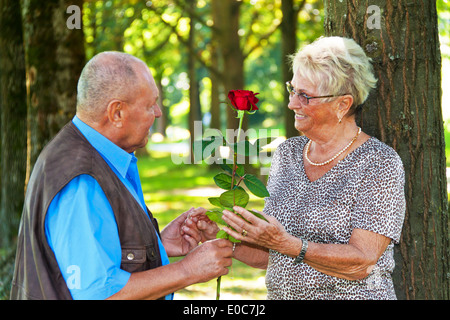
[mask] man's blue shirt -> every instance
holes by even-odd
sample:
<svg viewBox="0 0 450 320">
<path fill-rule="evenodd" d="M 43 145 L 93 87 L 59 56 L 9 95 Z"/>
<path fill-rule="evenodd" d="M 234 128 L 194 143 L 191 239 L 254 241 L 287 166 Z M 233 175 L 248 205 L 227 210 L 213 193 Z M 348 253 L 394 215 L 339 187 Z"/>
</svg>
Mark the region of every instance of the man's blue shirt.
<svg viewBox="0 0 450 320">
<path fill-rule="evenodd" d="M 96 180 L 88 175 L 80 175 L 69 182 L 55 197 L 52 201 L 47 212 L 45 223 L 46 236 L 49 244 L 55 254 L 59 267 L 72 295 L 73 299 L 106 299 L 121 290 L 126 284 L 131 274 L 121 269 L 121 249 L 118 231 L 113 211 L 102 189 Z M 119 147 L 75 116 L 72 121 L 91 144 L 99 153 L 130 192 L 141 205 L 147 213 L 137 167 L 137 158 Z M 169 258 L 158 236 L 158 241 L 163 265 L 169 264 Z M 165 299 L 172 299 L 173 295 L 168 295 Z"/>
</svg>

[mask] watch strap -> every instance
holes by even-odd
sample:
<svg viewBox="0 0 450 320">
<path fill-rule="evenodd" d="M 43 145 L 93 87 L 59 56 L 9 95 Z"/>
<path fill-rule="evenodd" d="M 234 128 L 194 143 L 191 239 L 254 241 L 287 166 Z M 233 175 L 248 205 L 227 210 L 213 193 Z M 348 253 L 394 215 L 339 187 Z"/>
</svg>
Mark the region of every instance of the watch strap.
<svg viewBox="0 0 450 320">
<path fill-rule="evenodd" d="M 300 252 L 299 255 L 295 258 L 294 263 L 297 264 L 301 264 L 299 263 L 303 262 L 308 246 L 308 242 L 306 240 L 302 239 L 301 238 L 302 242 L 302 247 Z"/>
</svg>

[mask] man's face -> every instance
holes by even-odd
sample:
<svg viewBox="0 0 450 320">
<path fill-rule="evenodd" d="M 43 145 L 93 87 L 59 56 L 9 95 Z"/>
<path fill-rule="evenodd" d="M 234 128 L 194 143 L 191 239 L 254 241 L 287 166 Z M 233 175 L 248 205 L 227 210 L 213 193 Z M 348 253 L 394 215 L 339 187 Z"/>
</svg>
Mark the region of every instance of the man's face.
<svg viewBox="0 0 450 320">
<path fill-rule="evenodd" d="M 144 147 L 148 141 L 149 131 L 155 120 L 155 118 L 158 118 L 162 115 L 161 110 L 157 103 L 158 97 L 158 91 L 155 82 L 148 69 L 142 71 L 141 80 L 137 84 L 136 93 L 132 102 L 127 105 L 127 109 L 126 116 L 124 120 L 125 137 L 122 149 L 123 148 L 128 152 L 134 152 L 136 149 Z"/>
</svg>

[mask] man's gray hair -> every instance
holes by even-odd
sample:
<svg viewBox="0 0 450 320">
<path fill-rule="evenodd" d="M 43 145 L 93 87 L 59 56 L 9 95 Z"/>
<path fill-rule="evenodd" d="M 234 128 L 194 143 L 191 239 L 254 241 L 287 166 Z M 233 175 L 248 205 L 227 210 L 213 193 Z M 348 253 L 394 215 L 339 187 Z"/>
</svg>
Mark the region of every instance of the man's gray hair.
<svg viewBox="0 0 450 320">
<path fill-rule="evenodd" d="M 88 116 L 93 120 L 97 120 L 101 114 L 105 112 L 108 105 L 111 100 L 116 99 L 124 101 L 129 101 L 133 99 L 133 88 L 138 84 L 138 76 L 135 68 L 138 63 L 143 63 L 141 60 L 129 54 L 120 52 L 110 51 L 100 53 L 93 57 L 85 66 L 79 78 L 77 89 L 77 113 L 80 112 Z"/>
</svg>

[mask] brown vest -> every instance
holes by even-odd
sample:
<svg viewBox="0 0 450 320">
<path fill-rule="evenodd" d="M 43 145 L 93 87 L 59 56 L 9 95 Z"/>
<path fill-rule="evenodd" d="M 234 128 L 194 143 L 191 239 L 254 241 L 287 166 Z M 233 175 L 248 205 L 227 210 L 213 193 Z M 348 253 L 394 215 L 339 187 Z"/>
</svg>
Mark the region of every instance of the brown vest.
<svg viewBox="0 0 450 320">
<path fill-rule="evenodd" d="M 111 205 L 117 223 L 122 252 L 121 269 L 130 272 L 143 271 L 161 266 L 161 260 L 156 232 L 160 232 L 157 223 L 148 209 L 150 220 L 138 202 L 123 184 L 102 157 L 92 146 L 71 121 L 60 132 L 44 149 L 38 159 L 33 170 L 27 189 L 19 232 L 14 274 L 11 293 L 11 299 L 72 299 L 71 295 L 57 263 L 55 256 L 48 244 L 45 233 L 45 217 L 51 201 L 60 190 L 75 177 L 84 174 L 91 175 L 100 185 Z"/>
</svg>

